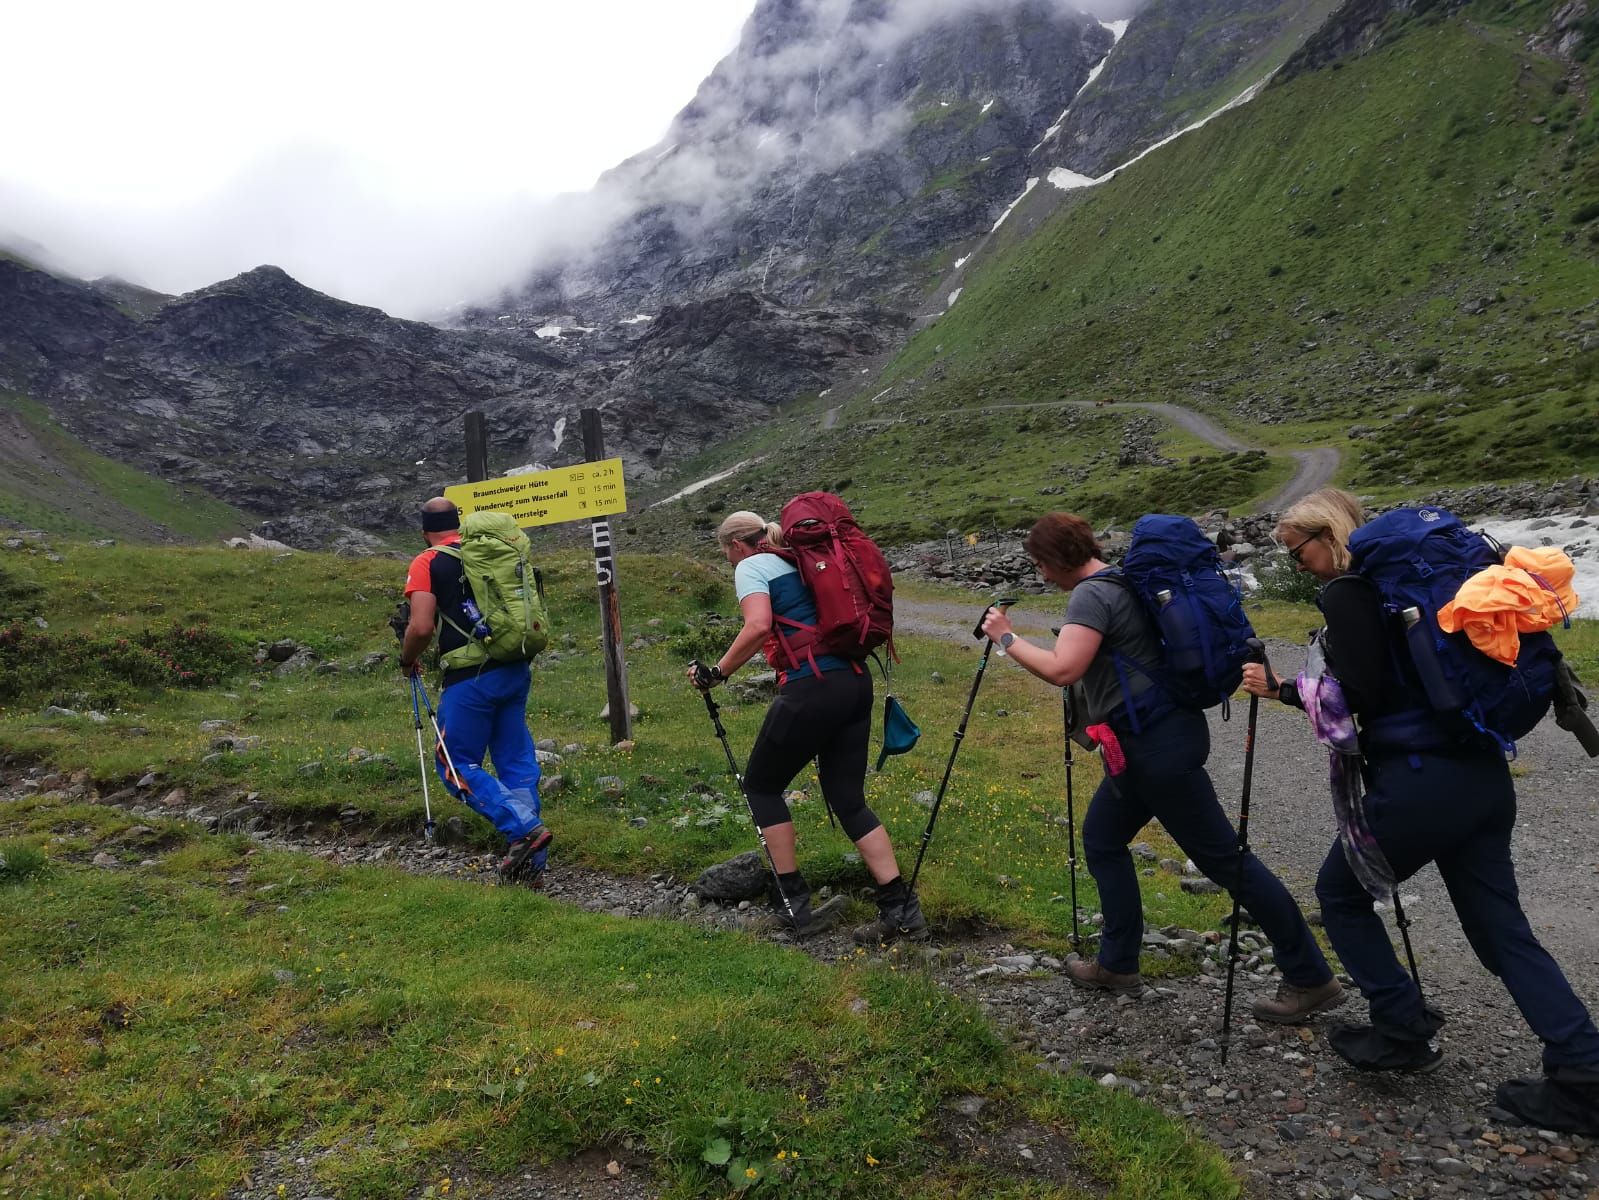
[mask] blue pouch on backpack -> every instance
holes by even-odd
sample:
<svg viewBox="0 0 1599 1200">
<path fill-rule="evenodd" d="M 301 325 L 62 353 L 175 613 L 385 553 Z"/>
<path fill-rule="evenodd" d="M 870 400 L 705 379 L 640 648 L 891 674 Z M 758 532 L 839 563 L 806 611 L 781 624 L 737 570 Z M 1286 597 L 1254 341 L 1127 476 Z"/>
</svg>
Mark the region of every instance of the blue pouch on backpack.
<svg viewBox="0 0 1599 1200">
<path fill-rule="evenodd" d="M 888 757 L 908 752 L 917 744 L 921 731 L 909 716 L 895 696 L 888 694 L 885 698 L 882 748 L 877 760 L 875 769 L 881 772 Z"/>
<path fill-rule="evenodd" d="M 1250 658 L 1249 640 L 1255 636 L 1236 586 L 1223 572 L 1217 549 L 1192 518 L 1167 514 L 1149 514 L 1136 522 L 1119 576 L 1141 602 L 1158 629 L 1164 651 L 1161 664 L 1140 663 L 1118 653 L 1117 668 L 1133 729 L 1137 732 L 1142 719 L 1127 687 L 1124 663 L 1152 679 L 1171 702 L 1183 708 L 1204 709 L 1225 702 L 1241 684 L 1243 666 Z"/>
<path fill-rule="evenodd" d="M 1462 714 L 1477 730 L 1492 735 L 1506 753 L 1515 754 L 1514 740 L 1530 732 L 1550 710 L 1562 657 L 1550 633 L 1523 633 L 1516 665 L 1508 667 L 1476 649 L 1464 632 L 1444 634 L 1437 622 L 1437 611 L 1451 600 L 1468 577 L 1503 560 L 1501 548 L 1484 534 L 1471 532 L 1456 516 L 1439 507 L 1393 509 L 1354 531 L 1349 540 L 1352 570 L 1376 585 L 1393 625 L 1394 644 L 1404 648 L 1399 664 L 1411 666 L 1434 712 Z"/>
</svg>

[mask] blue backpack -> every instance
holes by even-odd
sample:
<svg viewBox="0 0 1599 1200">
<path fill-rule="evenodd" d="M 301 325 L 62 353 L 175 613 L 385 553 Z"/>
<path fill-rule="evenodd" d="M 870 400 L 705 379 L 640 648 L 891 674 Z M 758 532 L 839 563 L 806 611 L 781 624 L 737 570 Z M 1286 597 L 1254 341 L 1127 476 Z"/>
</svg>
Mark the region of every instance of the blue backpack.
<svg viewBox="0 0 1599 1200">
<path fill-rule="evenodd" d="M 1249 640 L 1256 636 L 1244 611 L 1240 592 L 1223 572 L 1217 549 L 1192 519 L 1177 515 L 1149 514 L 1135 524 L 1119 578 L 1138 597 L 1159 633 L 1164 658 L 1160 664 L 1144 664 L 1118 653 L 1114 660 L 1134 732 L 1142 724 L 1128 686 L 1124 664 L 1129 664 L 1154 681 L 1169 700 L 1181 708 L 1202 709 L 1225 703 L 1240 684 L 1244 664 L 1250 660 Z"/>
<path fill-rule="evenodd" d="M 1349 539 L 1352 570 L 1374 583 L 1394 624 L 1394 644 L 1404 649 L 1397 657 L 1402 670 L 1409 663 L 1435 714 L 1460 714 L 1479 731 L 1493 736 L 1505 752 L 1514 756 L 1516 739 L 1530 732 L 1548 712 L 1554 697 L 1561 656 L 1550 633 L 1522 633 L 1517 664 L 1510 668 L 1474 648 L 1465 632 L 1445 634 L 1437 623 L 1437 611 L 1451 601 L 1467 578 L 1503 560 L 1502 549 L 1484 534 L 1471 532 L 1456 516 L 1438 507 L 1393 509 L 1356 530 Z"/>
</svg>

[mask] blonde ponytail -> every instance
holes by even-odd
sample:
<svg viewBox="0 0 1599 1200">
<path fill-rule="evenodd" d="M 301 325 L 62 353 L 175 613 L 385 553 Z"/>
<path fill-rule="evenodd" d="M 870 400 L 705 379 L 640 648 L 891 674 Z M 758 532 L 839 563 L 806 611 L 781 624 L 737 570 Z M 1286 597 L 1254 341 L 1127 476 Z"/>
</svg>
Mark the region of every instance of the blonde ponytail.
<svg viewBox="0 0 1599 1200">
<path fill-rule="evenodd" d="M 718 544 L 724 551 L 734 542 L 741 542 L 754 547 L 764 540 L 775 546 L 784 546 L 780 527 L 775 523 L 766 522 L 760 515 L 750 511 L 742 510 L 731 514 L 723 520 L 716 532 Z"/>
</svg>

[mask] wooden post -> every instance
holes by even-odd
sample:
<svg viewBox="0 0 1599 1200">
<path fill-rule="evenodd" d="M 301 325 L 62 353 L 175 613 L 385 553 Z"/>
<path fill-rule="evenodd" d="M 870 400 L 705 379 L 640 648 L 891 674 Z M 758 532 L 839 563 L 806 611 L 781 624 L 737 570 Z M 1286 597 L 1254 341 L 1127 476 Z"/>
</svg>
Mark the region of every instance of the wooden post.
<svg viewBox="0 0 1599 1200">
<path fill-rule="evenodd" d="M 479 482 L 489 479 L 487 461 L 487 440 L 485 414 L 481 411 L 470 411 L 465 414 L 466 470 L 468 482 Z"/>
<path fill-rule="evenodd" d="M 621 643 L 622 635 L 619 601 L 610 521 L 603 517 L 590 520 L 591 538 L 595 556 L 596 578 L 599 590 L 603 652 L 605 661 L 610 730 L 612 743 L 631 739 L 632 733 L 625 660 Z M 585 461 L 598 461 L 605 458 L 602 427 L 598 410 L 586 407 L 580 413 Z"/>
</svg>

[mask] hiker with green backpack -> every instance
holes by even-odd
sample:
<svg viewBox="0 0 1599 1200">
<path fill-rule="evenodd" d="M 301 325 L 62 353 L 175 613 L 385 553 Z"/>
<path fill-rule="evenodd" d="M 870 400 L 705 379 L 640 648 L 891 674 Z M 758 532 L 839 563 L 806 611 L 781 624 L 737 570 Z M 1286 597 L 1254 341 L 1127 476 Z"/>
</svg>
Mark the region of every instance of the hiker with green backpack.
<svg viewBox="0 0 1599 1200">
<path fill-rule="evenodd" d="M 547 645 L 549 628 L 528 539 L 507 514 L 476 512 L 462 522 L 455 504 L 437 497 L 424 504 L 420 517 L 427 548 L 412 560 L 404 589 L 411 611 L 402 641 L 401 667 L 408 679 L 420 673 L 422 656 L 437 634 L 442 675 L 438 715 L 441 739 L 436 755 L 436 768 L 447 789 L 492 823 L 509 842 L 498 869 L 504 882 L 527 878 L 536 888 L 542 881 L 552 835 L 542 822 L 539 797 L 540 767 L 525 713 L 531 684 L 530 660 Z M 491 758 L 498 778 L 483 767 L 485 755 Z"/>
</svg>

